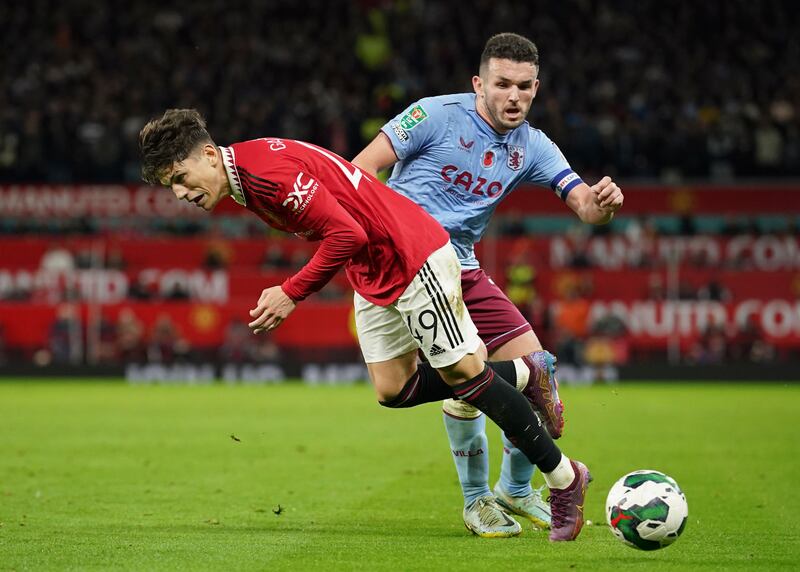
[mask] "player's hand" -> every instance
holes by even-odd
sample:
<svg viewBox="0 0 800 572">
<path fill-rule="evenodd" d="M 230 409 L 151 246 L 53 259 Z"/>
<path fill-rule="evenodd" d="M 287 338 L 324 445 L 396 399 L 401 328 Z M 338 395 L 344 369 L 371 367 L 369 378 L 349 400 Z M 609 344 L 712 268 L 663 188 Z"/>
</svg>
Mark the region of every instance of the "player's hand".
<svg viewBox="0 0 800 572">
<path fill-rule="evenodd" d="M 251 316 L 254 320 L 248 324 L 255 334 L 275 329 L 281 324 L 296 307 L 296 303 L 284 293 L 280 286 L 275 286 L 263 290 L 256 307 L 249 312 Z"/>
<path fill-rule="evenodd" d="M 620 209 L 624 201 L 624 197 L 622 191 L 610 177 L 606 176 L 590 188 L 593 195 L 595 205 L 599 207 L 602 211 L 613 213 Z"/>
</svg>

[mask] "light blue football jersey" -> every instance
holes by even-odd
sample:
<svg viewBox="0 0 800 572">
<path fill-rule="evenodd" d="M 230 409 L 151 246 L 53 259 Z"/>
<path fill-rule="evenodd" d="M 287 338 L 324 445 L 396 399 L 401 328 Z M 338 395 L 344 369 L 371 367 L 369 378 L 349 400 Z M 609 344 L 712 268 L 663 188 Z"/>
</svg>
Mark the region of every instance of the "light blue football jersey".
<svg viewBox="0 0 800 572">
<path fill-rule="evenodd" d="M 504 197 L 522 183 L 530 183 L 551 188 L 564 201 L 571 189 L 582 182 L 558 148 L 544 133 L 525 122 L 517 128 L 503 135 L 498 134 L 476 113 L 474 92 L 421 99 L 383 126 L 382 130 L 390 139 L 398 158 L 387 184 L 421 206 L 442 224 L 449 234 L 464 269 L 479 268 L 473 245 L 480 240 L 496 207 Z"/>
</svg>

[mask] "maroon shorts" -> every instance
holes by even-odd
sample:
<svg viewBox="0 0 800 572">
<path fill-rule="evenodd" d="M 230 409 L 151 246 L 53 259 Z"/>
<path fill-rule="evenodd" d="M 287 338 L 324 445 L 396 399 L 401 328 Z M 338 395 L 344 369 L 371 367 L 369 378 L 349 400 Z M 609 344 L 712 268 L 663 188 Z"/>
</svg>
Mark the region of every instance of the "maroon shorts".
<svg viewBox="0 0 800 572">
<path fill-rule="evenodd" d="M 532 329 L 530 325 L 515 306 L 502 291 L 485 273 L 482 269 L 462 270 L 461 279 L 463 298 L 472 319 L 478 330 L 479 335 L 490 353 L 501 345 Z"/>
</svg>

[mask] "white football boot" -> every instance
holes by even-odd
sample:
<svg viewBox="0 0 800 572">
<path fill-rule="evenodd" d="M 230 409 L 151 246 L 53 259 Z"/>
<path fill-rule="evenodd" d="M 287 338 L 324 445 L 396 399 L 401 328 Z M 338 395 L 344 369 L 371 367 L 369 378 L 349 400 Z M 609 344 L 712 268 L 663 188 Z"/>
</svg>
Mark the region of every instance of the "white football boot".
<svg viewBox="0 0 800 572">
<path fill-rule="evenodd" d="M 521 516 L 528 519 L 539 529 L 549 529 L 551 525 L 551 511 L 550 506 L 542 497 L 542 491 L 544 487 L 534 488 L 531 494 L 523 497 L 514 497 L 507 494 L 498 481 L 493 490 L 497 504 L 508 512 Z"/>
<path fill-rule="evenodd" d="M 506 514 L 497 503 L 493 496 L 485 496 L 479 498 L 463 510 L 463 517 L 466 528 L 476 535 L 486 538 L 496 538 L 517 536 L 522 532 L 522 528 L 518 522 Z"/>
</svg>

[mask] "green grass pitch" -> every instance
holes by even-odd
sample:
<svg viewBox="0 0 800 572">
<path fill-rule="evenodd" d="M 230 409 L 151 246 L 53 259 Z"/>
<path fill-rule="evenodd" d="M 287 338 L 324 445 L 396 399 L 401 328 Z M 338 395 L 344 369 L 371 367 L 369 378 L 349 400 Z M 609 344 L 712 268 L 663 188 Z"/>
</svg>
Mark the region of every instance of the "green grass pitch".
<svg viewBox="0 0 800 572">
<path fill-rule="evenodd" d="M 469 535 L 461 520 L 461 497 L 437 404 L 407 410 L 380 409 L 367 386 L 307 387 L 296 383 L 277 386 L 142 387 L 113 383 L 0 382 L 0 570 L 544 570 L 755 570 L 797 569 L 800 564 L 800 509 L 796 480 L 800 466 L 800 385 L 632 384 L 563 389 L 568 424 L 560 444 L 566 453 L 587 463 L 595 477 L 585 507 L 592 522 L 574 543 L 549 544 L 545 534 L 526 526 L 522 536 L 512 539 L 482 539 Z M 689 502 L 689 522 L 682 538 L 666 549 L 645 554 L 615 541 L 604 523 L 604 500 L 610 485 L 625 472 L 643 468 L 659 469 L 676 478 Z M 491 427 L 492 478 L 498 474 L 501 452 L 498 431 Z"/>
</svg>

